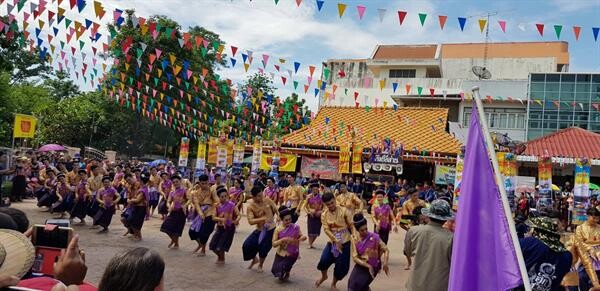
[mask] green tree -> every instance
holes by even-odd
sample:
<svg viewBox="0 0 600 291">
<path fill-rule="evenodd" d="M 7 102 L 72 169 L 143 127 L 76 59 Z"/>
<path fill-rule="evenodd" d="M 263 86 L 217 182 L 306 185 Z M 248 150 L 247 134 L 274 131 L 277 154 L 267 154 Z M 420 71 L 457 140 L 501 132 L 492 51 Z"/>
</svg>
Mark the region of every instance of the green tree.
<svg viewBox="0 0 600 291">
<path fill-rule="evenodd" d="M 64 71 L 57 71 L 54 76 L 48 78 L 44 80 L 43 86 L 49 90 L 50 97 L 51 95 L 55 101 L 59 101 L 65 98 L 77 96 L 80 92 L 79 87 L 71 80 L 69 74 Z"/>
</svg>

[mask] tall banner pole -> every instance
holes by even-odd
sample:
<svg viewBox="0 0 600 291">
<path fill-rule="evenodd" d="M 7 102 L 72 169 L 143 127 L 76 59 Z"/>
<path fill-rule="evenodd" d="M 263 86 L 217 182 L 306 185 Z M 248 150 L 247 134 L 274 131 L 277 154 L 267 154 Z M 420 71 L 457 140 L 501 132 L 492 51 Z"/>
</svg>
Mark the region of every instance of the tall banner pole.
<svg viewBox="0 0 600 291">
<path fill-rule="evenodd" d="M 478 111 L 483 134 L 485 139 L 489 158 L 490 158 L 493 167 L 497 185 L 499 190 L 503 207 L 508 224 L 518 263 L 525 290 L 530 291 L 532 290 L 525 264 L 521 248 L 518 239 L 508 200 L 506 191 L 503 185 L 503 179 L 499 170 L 499 166 L 494 147 L 489 131 L 487 120 L 484 114 L 483 104 L 479 94 L 479 87 L 475 85 L 472 89 L 475 106 Z"/>
</svg>

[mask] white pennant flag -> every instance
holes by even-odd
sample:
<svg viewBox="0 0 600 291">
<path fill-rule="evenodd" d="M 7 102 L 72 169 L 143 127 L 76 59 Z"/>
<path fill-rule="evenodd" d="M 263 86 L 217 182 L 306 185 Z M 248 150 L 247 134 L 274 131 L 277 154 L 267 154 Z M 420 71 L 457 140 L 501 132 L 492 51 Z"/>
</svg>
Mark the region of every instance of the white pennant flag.
<svg viewBox="0 0 600 291">
<path fill-rule="evenodd" d="M 380 8 L 378 9 L 378 13 L 380 21 L 381 22 L 383 22 L 383 20 L 385 16 L 387 10 L 385 9 Z"/>
</svg>

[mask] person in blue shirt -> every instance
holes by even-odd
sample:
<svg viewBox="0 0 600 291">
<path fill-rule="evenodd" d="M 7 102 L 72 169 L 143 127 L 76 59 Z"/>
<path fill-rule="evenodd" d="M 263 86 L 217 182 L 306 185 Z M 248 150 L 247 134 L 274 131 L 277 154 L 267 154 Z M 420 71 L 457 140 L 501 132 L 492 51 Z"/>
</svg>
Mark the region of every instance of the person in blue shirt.
<svg viewBox="0 0 600 291">
<path fill-rule="evenodd" d="M 570 269 L 574 262 L 572 252 L 566 249 L 560 241 L 560 236 L 557 224 L 550 217 L 535 217 L 528 220 L 528 225 L 533 229 L 532 236 L 523 238 L 519 240 L 530 282 L 532 290 L 549 291 L 562 291 L 566 288 L 561 286 L 561 282 Z M 522 287 L 514 290 L 525 290 Z"/>
<path fill-rule="evenodd" d="M 420 183 L 417 184 L 417 188 L 419 192 L 419 199 L 425 200 L 426 202 L 431 203 L 432 201 L 437 199 L 437 195 L 434 189 L 431 187 L 429 182 L 425 182 L 424 184 L 420 184 Z"/>
</svg>

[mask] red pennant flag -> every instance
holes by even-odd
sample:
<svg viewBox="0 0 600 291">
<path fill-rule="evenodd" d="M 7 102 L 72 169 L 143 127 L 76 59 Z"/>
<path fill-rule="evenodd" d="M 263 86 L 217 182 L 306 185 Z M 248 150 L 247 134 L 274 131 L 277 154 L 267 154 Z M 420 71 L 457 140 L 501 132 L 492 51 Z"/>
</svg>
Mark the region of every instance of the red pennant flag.
<svg viewBox="0 0 600 291">
<path fill-rule="evenodd" d="M 231 46 L 232 56 L 233 57 L 235 57 L 236 53 L 238 49 L 237 47 L 233 46 Z"/>
<path fill-rule="evenodd" d="M 431 97 L 434 97 L 435 93 L 435 89 L 434 88 L 430 88 L 430 93 Z"/>
<path fill-rule="evenodd" d="M 308 85 L 304 85 L 304 90 L 305 94 L 306 94 L 309 88 L 309 86 Z"/>
<path fill-rule="evenodd" d="M 281 76 L 282 81 L 284 86 L 286 85 L 286 78 L 283 76 Z"/>
<path fill-rule="evenodd" d="M 359 92 L 354 92 L 354 100 L 356 101 L 359 95 Z"/>
<path fill-rule="evenodd" d="M 540 34 L 540 36 L 544 37 L 543 36 L 544 28 L 544 24 L 536 24 L 537 29 Z"/>
<path fill-rule="evenodd" d="M 439 18 L 439 22 L 441 30 L 443 30 L 447 19 L 447 16 L 441 15 L 437 18 Z"/>
<path fill-rule="evenodd" d="M 398 13 L 400 25 L 402 25 L 405 18 L 407 14 L 407 12 L 405 11 L 398 11 Z"/>
<path fill-rule="evenodd" d="M 309 66 L 309 70 L 311 78 L 313 75 L 315 70 L 315 66 L 311 66 L 313 65 Z"/>
<path fill-rule="evenodd" d="M 77 4 L 77 0 L 70 0 L 70 8 L 73 9 L 76 5 Z"/>
<path fill-rule="evenodd" d="M 577 42 L 580 34 L 581 28 L 580 26 L 579 26 L 573 26 L 573 30 L 575 37 L 575 38 Z"/>
</svg>

